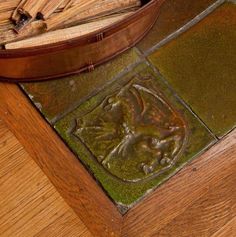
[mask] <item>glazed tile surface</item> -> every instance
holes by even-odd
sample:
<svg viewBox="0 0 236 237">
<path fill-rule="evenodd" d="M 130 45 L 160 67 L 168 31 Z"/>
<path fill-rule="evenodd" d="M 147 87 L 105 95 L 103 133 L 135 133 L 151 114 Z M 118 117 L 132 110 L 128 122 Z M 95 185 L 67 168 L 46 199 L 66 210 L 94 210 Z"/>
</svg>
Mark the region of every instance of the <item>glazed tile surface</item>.
<svg viewBox="0 0 236 237">
<path fill-rule="evenodd" d="M 177 30 L 193 19 L 195 17 L 216 1 L 217 0 L 199 0 L 195 1 L 183 0 L 167 0 L 162 7 L 160 15 L 156 23 L 153 28 L 147 36 L 138 44 L 138 48 L 144 52 L 154 46 L 169 35 Z"/>
<path fill-rule="evenodd" d="M 156 187 L 163 180 L 172 175 L 190 159 L 215 140 L 203 125 L 173 96 L 153 70 L 146 64 L 141 64 L 134 69 L 129 73 L 112 84 L 95 96 L 85 102 L 75 110 L 56 123 L 55 127 L 58 132 L 101 184 L 110 197 L 117 203 L 121 205 L 131 205 L 144 195 L 148 191 Z"/>
<path fill-rule="evenodd" d="M 67 77 L 62 79 L 45 82 L 31 83 L 26 83 L 22 85 L 27 94 L 29 94 L 31 98 L 38 108 L 40 109 L 47 119 L 53 122 L 59 117 L 73 108 L 77 106 L 80 102 L 84 100 L 97 90 L 97 89 L 110 81 L 115 77 L 128 66 L 138 60 L 138 56 L 135 50 L 132 49 L 111 61 L 97 68 L 94 72 L 90 73 L 85 73 L 78 75 Z"/>
<path fill-rule="evenodd" d="M 182 35 L 165 46 L 156 51 L 150 58 L 150 59 L 164 77 L 178 94 L 190 105 L 193 110 L 217 136 L 222 136 L 234 127 L 236 123 L 236 31 L 236 5 L 232 3 L 225 3 L 202 21 Z"/>
</svg>

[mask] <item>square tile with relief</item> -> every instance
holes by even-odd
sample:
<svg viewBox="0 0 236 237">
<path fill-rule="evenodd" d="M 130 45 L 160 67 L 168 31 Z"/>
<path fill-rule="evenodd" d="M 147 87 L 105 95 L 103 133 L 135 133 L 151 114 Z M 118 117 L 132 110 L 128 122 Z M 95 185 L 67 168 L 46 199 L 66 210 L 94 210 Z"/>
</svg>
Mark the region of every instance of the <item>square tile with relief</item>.
<svg viewBox="0 0 236 237">
<path fill-rule="evenodd" d="M 101 91 L 95 96 L 83 103 L 73 111 L 65 116 L 54 125 L 57 131 L 100 183 L 111 198 L 120 206 L 123 211 L 134 204 L 138 200 L 180 169 L 190 159 L 214 142 L 214 139 L 207 129 L 181 103 L 180 101 L 173 96 L 157 74 L 150 68 L 148 64 L 144 63 L 134 68 L 133 70 L 117 80 L 106 88 Z"/>
</svg>

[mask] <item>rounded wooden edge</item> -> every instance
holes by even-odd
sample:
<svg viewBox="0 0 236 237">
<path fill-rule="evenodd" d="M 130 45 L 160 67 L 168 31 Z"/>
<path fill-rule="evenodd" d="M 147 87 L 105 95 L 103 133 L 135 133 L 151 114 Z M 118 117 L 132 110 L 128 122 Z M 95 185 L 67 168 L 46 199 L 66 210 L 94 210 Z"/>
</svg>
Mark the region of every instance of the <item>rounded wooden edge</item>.
<svg viewBox="0 0 236 237">
<path fill-rule="evenodd" d="M 56 78 L 61 78 L 65 76 L 74 75 L 86 71 L 91 71 L 97 66 L 111 59 L 132 47 L 140 41 L 149 31 L 156 21 L 159 15 L 159 11 L 161 6 L 165 0 L 152 0 L 143 7 L 129 17 L 111 26 L 82 37 L 75 38 L 69 41 L 60 42 L 32 48 L 6 50 L 0 51 L 0 61 L 2 61 L 2 66 L 6 66 L 9 71 L 10 64 L 15 60 L 22 64 L 24 66 L 27 62 L 32 70 L 32 72 L 24 72 L 24 67 L 19 70 L 20 66 L 18 63 L 18 71 L 15 72 L 15 75 L 9 72 L 3 70 L 3 72 L 0 76 L 0 81 L 14 82 L 28 82 L 48 80 Z M 66 62 L 59 62 L 58 58 L 66 54 L 70 54 L 74 49 L 90 47 L 91 44 L 97 44 L 97 47 L 102 49 L 104 42 L 98 41 L 98 34 L 103 34 L 105 39 L 110 39 L 109 43 L 116 33 L 124 36 L 131 29 L 133 24 L 137 24 L 141 19 L 146 19 L 149 18 L 149 23 L 142 26 L 140 26 L 140 33 L 136 32 L 136 36 L 129 42 L 126 43 L 113 48 L 110 53 L 107 52 L 105 56 L 95 59 L 83 59 L 93 63 L 91 65 L 87 63 L 77 62 L 73 61 L 72 66 L 66 67 Z M 54 58 L 55 62 L 55 67 L 64 68 L 64 70 L 59 69 L 53 72 L 48 68 L 46 62 L 43 64 L 44 58 L 47 62 L 47 57 Z M 33 58 L 42 57 L 34 62 L 34 65 L 30 65 L 29 61 Z M 37 73 L 37 71 L 44 67 L 48 69 L 41 73 Z M 127 32 L 121 33 L 125 28 Z M 150 12 L 152 18 L 148 17 Z"/>
<path fill-rule="evenodd" d="M 37 78 L 39 77 L 33 78 L 16 78 L 18 79 L 13 78 L 9 78 L 1 77 L 0 75 L 0 81 L 4 82 L 13 83 L 33 82 L 48 81 L 54 79 L 62 79 L 63 77 L 77 75 L 81 73 L 89 72 L 88 71 L 88 66 L 81 68 L 78 70 L 71 72 L 67 72 L 62 74 L 58 74 L 45 77 Z M 147 28 L 145 32 L 141 35 L 140 36 L 137 40 L 133 42 L 133 44 L 128 47 L 116 52 L 116 53 L 109 57 L 102 59 L 104 60 L 99 61 L 93 65 L 94 67 L 95 68 L 110 60 L 114 59 L 114 58 L 123 53 L 129 49 L 133 47 L 141 40 L 145 37 L 145 36 L 150 30 L 153 26 L 154 24 L 155 23 L 151 24 L 149 28 Z"/>
<path fill-rule="evenodd" d="M 78 46 L 84 45 L 98 41 L 97 40 L 97 35 L 102 32 L 105 36 L 109 36 L 118 31 L 125 26 L 126 26 L 132 23 L 136 20 L 140 18 L 140 16 L 144 14 L 151 8 L 156 5 L 162 4 L 165 0 L 152 0 L 149 2 L 144 6 L 136 12 L 124 19 L 119 22 L 116 23 L 111 26 L 106 27 L 101 30 L 97 31 L 94 32 L 81 37 L 77 37 L 73 39 L 56 43 L 41 46 L 25 48 L 26 49 L 16 49 L 0 50 L 0 58 L 10 58 L 21 57 L 34 56 L 38 54 L 41 54 L 63 50 L 71 48 Z"/>
</svg>

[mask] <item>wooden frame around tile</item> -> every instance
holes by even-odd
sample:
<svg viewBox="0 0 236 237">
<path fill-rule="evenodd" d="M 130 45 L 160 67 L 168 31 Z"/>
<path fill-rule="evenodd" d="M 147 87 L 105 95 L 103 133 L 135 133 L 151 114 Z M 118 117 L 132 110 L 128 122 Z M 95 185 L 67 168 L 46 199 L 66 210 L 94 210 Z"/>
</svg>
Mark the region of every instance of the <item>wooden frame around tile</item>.
<svg viewBox="0 0 236 237">
<path fill-rule="evenodd" d="M 29 101 L 17 85 L 12 84 L 0 83 L 0 117 L 6 124 L 25 148 L 30 155 L 45 173 L 65 200 L 73 209 L 85 224 L 94 236 L 103 237 L 110 237 L 115 236 L 120 237 L 157 236 L 158 231 L 162 228 L 191 204 L 206 192 L 210 185 L 224 179 L 224 178 L 236 173 L 236 129 L 217 144 L 193 161 L 172 178 L 149 195 L 136 206 L 123 216 L 118 211 L 112 202 L 91 176 L 45 120 L 41 116 Z"/>
</svg>

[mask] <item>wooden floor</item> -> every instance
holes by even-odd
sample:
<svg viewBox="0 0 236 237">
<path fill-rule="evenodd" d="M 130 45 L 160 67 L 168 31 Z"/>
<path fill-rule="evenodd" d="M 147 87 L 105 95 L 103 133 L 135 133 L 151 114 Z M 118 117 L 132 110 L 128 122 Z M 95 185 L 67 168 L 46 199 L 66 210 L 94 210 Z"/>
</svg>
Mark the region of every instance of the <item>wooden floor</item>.
<svg viewBox="0 0 236 237">
<path fill-rule="evenodd" d="M 32 158 L 28 155 L 22 146 L 1 120 L 0 121 L 0 237 L 30 237 L 35 236 L 39 237 L 60 236 L 69 236 L 90 237 L 91 235 L 82 222 L 68 205 L 64 201 L 60 196 L 54 187 L 38 166 L 34 162 Z"/>
</svg>

